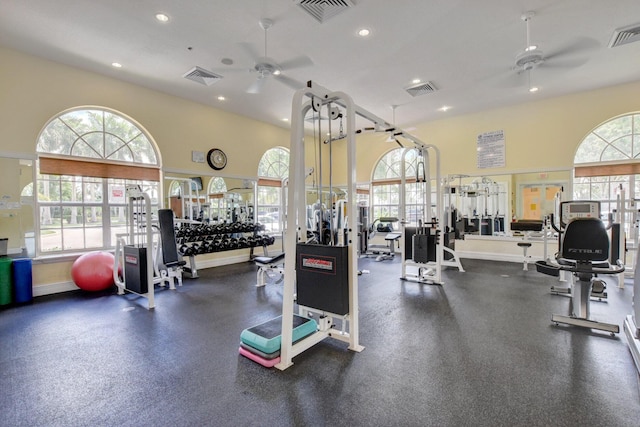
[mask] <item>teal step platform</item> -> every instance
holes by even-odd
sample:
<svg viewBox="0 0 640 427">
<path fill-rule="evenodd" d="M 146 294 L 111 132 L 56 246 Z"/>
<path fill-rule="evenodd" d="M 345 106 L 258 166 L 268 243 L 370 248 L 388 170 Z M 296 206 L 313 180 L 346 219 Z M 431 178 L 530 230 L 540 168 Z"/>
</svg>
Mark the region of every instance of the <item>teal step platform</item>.
<svg viewBox="0 0 640 427">
<path fill-rule="evenodd" d="M 267 355 L 274 353 L 280 350 L 281 346 L 281 329 L 282 315 L 263 323 L 241 331 L 241 342 Z M 297 341 L 317 331 L 317 324 L 315 320 L 296 315 L 293 315 L 293 342 Z"/>
</svg>

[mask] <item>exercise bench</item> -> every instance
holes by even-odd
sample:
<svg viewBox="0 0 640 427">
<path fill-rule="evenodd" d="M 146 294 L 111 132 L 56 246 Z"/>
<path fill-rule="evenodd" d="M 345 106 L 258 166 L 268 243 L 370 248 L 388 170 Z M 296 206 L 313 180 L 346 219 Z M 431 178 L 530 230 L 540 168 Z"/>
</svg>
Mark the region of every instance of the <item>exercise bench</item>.
<svg viewBox="0 0 640 427">
<path fill-rule="evenodd" d="M 168 283 L 170 289 L 175 289 L 175 283 L 177 280 L 178 286 L 182 286 L 182 278 L 183 268 L 186 264 L 186 261 L 182 260 L 178 253 L 175 235 L 174 220 L 173 218 L 174 214 L 171 209 L 158 209 L 158 222 L 160 233 L 160 243 L 158 248 L 162 256 L 162 264 L 159 268 L 162 283 Z"/>
<path fill-rule="evenodd" d="M 284 264 L 285 254 L 283 253 L 273 257 L 261 256 L 253 258 L 255 263 L 259 268 L 257 274 L 257 282 L 256 287 L 261 287 L 265 286 L 265 275 L 268 276 L 272 273 L 284 274 Z"/>
</svg>

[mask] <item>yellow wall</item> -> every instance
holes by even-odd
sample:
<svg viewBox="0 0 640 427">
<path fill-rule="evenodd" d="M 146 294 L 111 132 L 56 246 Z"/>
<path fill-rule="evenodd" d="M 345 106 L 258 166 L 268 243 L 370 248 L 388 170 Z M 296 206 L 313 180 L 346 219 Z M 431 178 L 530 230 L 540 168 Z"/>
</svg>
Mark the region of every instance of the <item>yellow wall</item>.
<svg viewBox="0 0 640 427">
<path fill-rule="evenodd" d="M 255 175 L 260 158 L 266 149 L 279 145 L 289 146 L 289 131 L 281 128 L 168 95 L 9 50 L 0 47 L 0 80 L 2 87 L 0 102 L 0 119 L 2 123 L 2 142 L 0 151 L 18 152 L 33 155 L 38 134 L 49 119 L 66 109 L 86 105 L 93 105 L 111 108 L 130 116 L 149 132 L 159 147 L 164 167 L 183 169 L 210 175 L 211 171 L 206 163 L 192 163 L 191 158 L 192 149 L 205 152 L 214 147 L 222 148 L 228 156 L 228 164 L 224 171 L 225 175 Z"/>
<path fill-rule="evenodd" d="M 27 55 L 0 47 L 0 151 L 33 156 L 37 136 L 48 120 L 65 109 L 86 105 L 94 105 L 111 108 L 132 117 L 152 135 L 160 150 L 164 168 L 184 170 L 205 175 L 212 175 L 208 165 L 191 163 L 191 150 L 206 151 L 216 146 L 227 152 L 228 164 L 223 173 L 232 176 L 255 176 L 260 157 L 267 149 L 279 145 L 288 147 L 290 136 L 288 130 L 99 75 Z M 412 133 L 423 141 L 437 145 L 441 149 L 442 175 L 458 173 L 493 175 L 508 172 L 571 168 L 575 149 L 584 136 L 594 127 L 611 117 L 640 109 L 640 102 L 634 94 L 640 93 L 640 81 L 634 83 L 471 114 L 451 117 L 418 125 Z M 476 138 L 479 133 L 504 129 L 506 142 L 506 167 L 498 169 L 476 169 Z M 381 156 L 395 145 L 386 142 L 382 134 L 359 136 L 357 151 L 357 182 L 370 181 L 372 168 Z M 68 276 L 69 263 L 47 264 L 47 274 L 34 273 L 35 285 L 53 282 Z M 334 148 L 334 183 L 346 183 L 346 157 L 343 143 L 335 143 Z M 313 159 L 312 149 L 309 144 L 307 158 Z M 56 265 L 60 274 L 50 274 Z"/>
<path fill-rule="evenodd" d="M 615 116 L 640 110 L 640 98 L 631 94 L 640 94 L 640 81 L 632 83 L 517 105 L 444 119 L 417 125 L 410 133 L 426 143 L 436 145 L 441 153 L 442 174 L 492 175 L 522 171 L 561 169 L 572 169 L 575 150 L 587 133 L 600 124 Z M 477 134 L 504 129 L 506 146 L 506 164 L 504 168 L 477 169 L 476 142 Z M 393 143 L 384 142 L 382 134 L 361 136 L 363 144 L 358 143 L 357 151 L 358 165 L 358 182 L 370 181 L 373 166 L 386 151 L 398 147 Z M 344 158 L 344 154 L 333 157 Z"/>
</svg>

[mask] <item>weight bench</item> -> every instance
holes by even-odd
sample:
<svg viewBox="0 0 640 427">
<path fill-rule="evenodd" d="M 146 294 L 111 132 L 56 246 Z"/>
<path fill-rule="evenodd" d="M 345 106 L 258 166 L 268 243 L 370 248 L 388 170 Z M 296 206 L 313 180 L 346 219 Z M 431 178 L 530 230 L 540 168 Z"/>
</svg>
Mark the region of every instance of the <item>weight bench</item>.
<svg viewBox="0 0 640 427">
<path fill-rule="evenodd" d="M 370 245 L 366 255 L 377 255 L 375 259 L 377 261 L 390 260 L 395 257 L 395 247 L 397 243 L 399 246 L 399 240 L 403 234 L 400 232 L 388 232 L 384 238 L 387 243 L 388 244 L 384 246 L 380 245 Z"/>
<path fill-rule="evenodd" d="M 285 254 L 283 253 L 273 257 L 260 256 L 254 258 L 254 262 L 258 267 L 257 278 L 257 282 L 256 287 L 261 287 L 265 286 L 265 274 L 268 278 L 271 274 L 276 273 L 283 275 L 284 273 L 284 264 Z"/>
</svg>

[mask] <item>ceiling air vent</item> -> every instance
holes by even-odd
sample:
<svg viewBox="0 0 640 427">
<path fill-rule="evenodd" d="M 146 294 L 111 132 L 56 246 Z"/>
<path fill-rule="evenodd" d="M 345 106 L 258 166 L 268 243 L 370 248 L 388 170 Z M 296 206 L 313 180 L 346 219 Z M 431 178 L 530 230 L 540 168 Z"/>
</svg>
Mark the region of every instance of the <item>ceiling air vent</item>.
<svg viewBox="0 0 640 427">
<path fill-rule="evenodd" d="M 354 2 L 351 0 L 295 0 L 298 5 L 320 23 L 325 21 L 354 6 Z"/>
<path fill-rule="evenodd" d="M 431 82 L 424 82 L 405 88 L 408 93 L 414 97 L 437 91 L 436 86 Z"/>
<path fill-rule="evenodd" d="M 212 85 L 218 81 L 223 78 L 223 77 L 200 67 L 196 66 L 182 76 L 185 78 L 201 84 L 208 86 Z"/>
<path fill-rule="evenodd" d="M 640 40 L 640 24 L 637 24 L 621 28 L 615 30 L 610 42 L 609 45 L 610 48 L 630 43 L 635 42 Z"/>
</svg>

